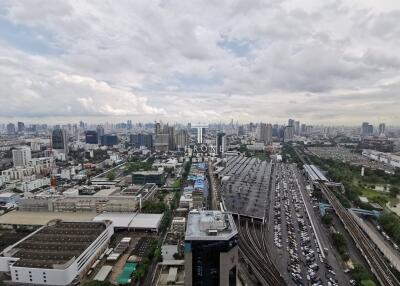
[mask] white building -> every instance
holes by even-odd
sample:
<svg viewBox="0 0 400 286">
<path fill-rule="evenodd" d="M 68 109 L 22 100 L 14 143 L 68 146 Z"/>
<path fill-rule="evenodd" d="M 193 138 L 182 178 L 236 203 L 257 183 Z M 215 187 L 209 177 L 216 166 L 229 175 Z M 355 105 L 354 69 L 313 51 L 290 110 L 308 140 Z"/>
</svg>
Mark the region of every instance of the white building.
<svg viewBox="0 0 400 286">
<path fill-rule="evenodd" d="M 362 153 L 362 155 L 370 159 L 377 161 L 382 162 L 393 167 L 400 168 L 400 156 L 391 154 L 389 153 L 385 153 L 373 150 L 368 149 L 364 149 Z"/>
<path fill-rule="evenodd" d="M 23 146 L 16 149 L 12 150 L 13 162 L 13 166 L 15 167 L 26 166 L 31 160 L 31 149 L 27 146 Z"/>
<path fill-rule="evenodd" d="M 3 251 L 0 260 L 0 271 L 8 273 L 11 277 L 12 283 L 20 283 L 24 285 L 69 285 L 73 282 L 78 282 L 86 273 L 90 267 L 107 247 L 110 239 L 114 232 L 112 223 L 108 221 L 104 222 L 68 222 L 56 220 L 49 223 Z M 55 237 L 59 244 L 54 245 Z M 49 232 L 53 235 L 48 236 Z"/>
</svg>

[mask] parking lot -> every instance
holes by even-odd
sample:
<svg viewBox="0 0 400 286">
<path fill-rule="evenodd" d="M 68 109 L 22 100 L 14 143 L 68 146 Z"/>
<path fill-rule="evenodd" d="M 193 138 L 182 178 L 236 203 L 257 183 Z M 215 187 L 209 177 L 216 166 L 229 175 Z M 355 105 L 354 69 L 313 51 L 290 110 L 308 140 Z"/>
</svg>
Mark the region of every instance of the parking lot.
<svg viewBox="0 0 400 286">
<path fill-rule="evenodd" d="M 295 171 L 294 166 L 287 164 L 275 164 L 272 182 L 271 202 L 273 206 L 270 212 L 269 221 L 271 245 L 277 256 L 276 263 L 281 272 L 286 274 L 285 278 L 288 285 L 346 285 L 343 276 L 337 277 L 336 272 L 337 264 L 333 267 L 326 258 L 329 253 L 329 249 L 321 247 L 314 229 L 314 223 L 310 220 L 302 194 L 300 193 L 302 184 L 299 184 Z"/>
</svg>

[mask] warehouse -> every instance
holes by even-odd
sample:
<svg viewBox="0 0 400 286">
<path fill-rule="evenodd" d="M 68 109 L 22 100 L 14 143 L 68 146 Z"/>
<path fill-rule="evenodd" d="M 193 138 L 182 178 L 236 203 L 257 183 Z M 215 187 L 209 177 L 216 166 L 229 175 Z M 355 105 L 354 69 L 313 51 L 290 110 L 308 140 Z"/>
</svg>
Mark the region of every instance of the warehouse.
<svg viewBox="0 0 400 286">
<path fill-rule="evenodd" d="M 107 248 L 109 241 L 114 232 L 112 223 L 108 221 L 94 222 L 71 222 L 58 220 L 54 220 L 45 225 L 15 244 L 7 248 L 1 253 L 0 262 L 0 271 L 10 273 L 12 282 L 25 284 L 56 285 L 69 285 L 74 282 L 79 282 L 80 279 L 86 272 L 95 259 Z"/>
</svg>

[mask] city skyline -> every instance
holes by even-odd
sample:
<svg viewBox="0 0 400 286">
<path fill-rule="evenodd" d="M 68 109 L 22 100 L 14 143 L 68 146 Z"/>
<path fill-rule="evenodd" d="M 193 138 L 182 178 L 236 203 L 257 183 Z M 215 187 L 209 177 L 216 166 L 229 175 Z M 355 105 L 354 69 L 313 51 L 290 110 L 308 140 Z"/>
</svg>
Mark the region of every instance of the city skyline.
<svg viewBox="0 0 400 286">
<path fill-rule="evenodd" d="M 7 123 L 15 118 L 23 121 L 56 123 L 76 121 L 82 118 L 86 121 L 148 121 L 161 120 L 171 122 L 223 122 L 232 117 L 241 122 L 284 122 L 290 116 L 313 124 L 357 126 L 364 121 L 396 125 L 400 122 L 397 107 L 400 103 L 399 78 L 400 59 L 395 52 L 399 48 L 397 22 L 400 4 L 389 1 L 294 1 L 276 3 L 260 1 L 246 1 L 210 3 L 174 3 L 166 1 L 109 3 L 105 2 L 88 3 L 68 1 L 47 2 L 27 1 L 5 1 L 0 8 L 0 49 L 2 56 L 0 60 L 0 104 L 7 107 L 0 110 L 0 121 Z"/>
</svg>

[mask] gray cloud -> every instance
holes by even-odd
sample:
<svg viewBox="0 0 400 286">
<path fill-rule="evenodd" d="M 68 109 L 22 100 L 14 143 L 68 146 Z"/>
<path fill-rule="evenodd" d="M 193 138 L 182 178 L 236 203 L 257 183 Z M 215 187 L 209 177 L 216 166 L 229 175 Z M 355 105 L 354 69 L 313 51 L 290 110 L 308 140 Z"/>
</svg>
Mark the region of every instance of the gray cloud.
<svg viewBox="0 0 400 286">
<path fill-rule="evenodd" d="M 0 105 L 8 107 L 0 109 L 0 117 L 16 116 L 38 118 L 60 117 L 77 119 L 83 116 L 117 118 L 131 116 L 134 120 L 209 121 L 227 121 L 231 119 L 242 121 L 283 121 L 288 117 L 299 117 L 303 120 L 326 123 L 357 124 L 365 118 L 386 121 L 392 124 L 398 124 L 397 109 L 400 89 L 397 78 L 400 66 L 399 49 L 399 28 L 396 22 L 400 13 L 400 5 L 389 1 L 358 0 L 344 1 L 291 0 L 281 1 L 214 1 L 87 1 L 65 1 L 9 0 L 4 6 L 1 19 L 21 29 L 31 30 L 42 36 L 40 40 L 57 49 L 57 54 L 29 53 L 29 46 L 22 50 L 0 34 Z"/>
</svg>

